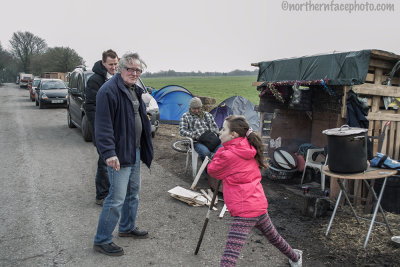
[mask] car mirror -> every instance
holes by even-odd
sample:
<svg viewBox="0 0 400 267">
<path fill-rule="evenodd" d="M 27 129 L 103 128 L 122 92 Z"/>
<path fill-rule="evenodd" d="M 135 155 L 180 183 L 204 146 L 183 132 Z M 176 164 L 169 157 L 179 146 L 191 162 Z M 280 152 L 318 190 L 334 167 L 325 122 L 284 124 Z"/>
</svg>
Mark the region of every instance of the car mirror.
<svg viewBox="0 0 400 267">
<path fill-rule="evenodd" d="M 69 89 L 72 95 L 76 96 L 80 96 L 81 95 L 78 90 L 77 88 L 71 88 Z"/>
</svg>

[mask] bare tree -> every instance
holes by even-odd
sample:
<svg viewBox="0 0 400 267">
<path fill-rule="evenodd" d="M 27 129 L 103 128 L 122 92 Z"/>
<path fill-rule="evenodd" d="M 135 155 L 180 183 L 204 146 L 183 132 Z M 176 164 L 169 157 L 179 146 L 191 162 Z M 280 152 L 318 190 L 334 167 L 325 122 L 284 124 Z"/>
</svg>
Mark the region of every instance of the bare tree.
<svg viewBox="0 0 400 267">
<path fill-rule="evenodd" d="M 14 32 L 12 37 L 10 41 L 11 48 L 11 52 L 15 57 L 21 61 L 23 68 L 23 72 L 30 72 L 30 67 L 31 57 L 34 55 L 42 54 L 46 51 L 47 45 L 45 40 L 27 31 L 23 32 Z"/>
<path fill-rule="evenodd" d="M 47 71 L 51 71 L 66 72 L 72 71 L 76 66 L 80 65 L 84 65 L 84 60 L 78 54 L 74 49 L 67 47 L 52 47 L 54 48 L 49 48 L 45 55 L 46 63 L 46 67 Z"/>
<path fill-rule="evenodd" d="M 11 54 L 6 50 L 2 47 L 1 42 L 0 44 L 0 82 L 5 82 L 14 81 L 16 72 L 16 65 Z"/>
</svg>

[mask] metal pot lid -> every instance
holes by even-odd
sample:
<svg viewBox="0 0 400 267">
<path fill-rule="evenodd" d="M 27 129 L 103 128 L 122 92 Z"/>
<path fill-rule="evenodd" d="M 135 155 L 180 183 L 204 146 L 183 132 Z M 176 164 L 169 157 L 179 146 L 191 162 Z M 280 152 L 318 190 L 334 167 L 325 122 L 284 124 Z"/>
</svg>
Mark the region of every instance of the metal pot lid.
<svg viewBox="0 0 400 267">
<path fill-rule="evenodd" d="M 297 161 L 295 157 L 290 153 L 289 152 L 282 149 L 283 148 L 278 148 L 276 149 L 275 149 L 272 156 L 272 160 L 275 166 L 282 169 L 286 170 L 290 170 L 297 169 Z"/>
<path fill-rule="evenodd" d="M 364 133 L 368 131 L 368 129 L 363 128 L 351 127 L 347 125 L 343 125 L 339 128 L 327 129 L 321 132 L 324 134 L 334 136 L 346 136 Z"/>
</svg>

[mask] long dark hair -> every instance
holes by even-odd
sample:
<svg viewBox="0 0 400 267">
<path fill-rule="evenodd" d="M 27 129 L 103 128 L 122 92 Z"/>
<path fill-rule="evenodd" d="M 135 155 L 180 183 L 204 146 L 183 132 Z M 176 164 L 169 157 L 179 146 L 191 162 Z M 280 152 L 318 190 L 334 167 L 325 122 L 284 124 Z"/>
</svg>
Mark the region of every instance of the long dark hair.
<svg viewBox="0 0 400 267">
<path fill-rule="evenodd" d="M 225 119 L 228 123 L 228 127 L 231 132 L 236 132 L 239 136 L 240 137 L 247 137 L 248 140 L 251 145 L 256 149 L 257 153 L 255 156 L 255 158 L 258 164 L 259 168 L 266 167 L 267 167 L 265 160 L 264 154 L 263 154 L 265 147 L 265 146 L 262 141 L 260 136 L 255 132 L 251 131 L 247 134 L 250 128 L 250 126 L 248 122 L 244 116 L 230 115 Z"/>
</svg>

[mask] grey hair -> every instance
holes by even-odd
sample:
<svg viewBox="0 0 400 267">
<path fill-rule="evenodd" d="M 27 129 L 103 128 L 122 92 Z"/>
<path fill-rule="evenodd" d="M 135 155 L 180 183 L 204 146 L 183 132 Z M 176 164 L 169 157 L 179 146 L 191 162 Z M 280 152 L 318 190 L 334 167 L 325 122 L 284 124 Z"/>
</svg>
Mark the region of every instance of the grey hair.
<svg viewBox="0 0 400 267">
<path fill-rule="evenodd" d="M 138 53 L 130 52 L 126 52 L 121 58 L 118 65 L 118 70 L 119 74 L 121 72 L 121 68 L 125 68 L 127 65 L 128 64 L 138 64 L 142 70 L 143 71 L 147 66 L 145 62 L 141 59 Z"/>
</svg>

